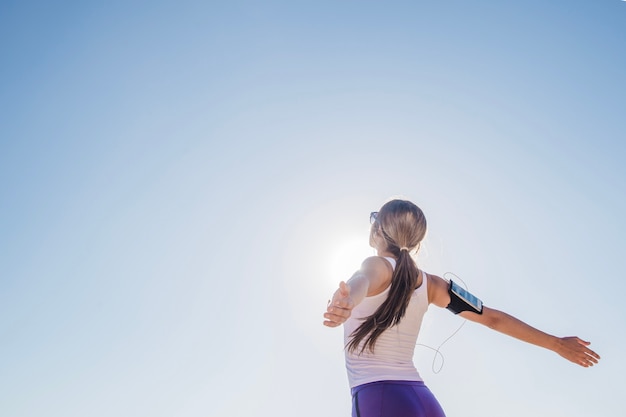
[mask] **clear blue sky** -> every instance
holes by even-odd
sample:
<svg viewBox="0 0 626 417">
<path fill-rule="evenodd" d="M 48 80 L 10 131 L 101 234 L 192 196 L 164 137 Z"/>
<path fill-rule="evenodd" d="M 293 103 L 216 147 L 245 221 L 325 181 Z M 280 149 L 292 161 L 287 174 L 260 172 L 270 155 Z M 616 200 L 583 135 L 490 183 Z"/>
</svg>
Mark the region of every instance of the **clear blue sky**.
<svg viewBox="0 0 626 417">
<path fill-rule="evenodd" d="M 622 269 L 626 230 L 626 114 L 626 1 L 487 1 L 145 2 L 1 2 L 0 7 L 0 409 L 2 417 L 45 417 L 345 416 L 349 415 L 350 399 L 343 362 L 341 330 L 322 327 L 322 313 L 333 290 L 371 251 L 367 246 L 368 215 L 392 196 L 405 196 L 423 207 L 430 228 L 418 262 L 424 270 L 438 275 L 454 271 L 488 305 L 510 313 L 549 333 L 589 338 L 604 360 L 592 369 L 579 368 L 556 355 L 469 323 L 442 348 L 446 362 L 438 374 L 432 370 L 433 351 L 418 346 L 415 361 L 449 416 L 624 416 L 626 411 L 622 398 L 626 337 L 625 279 Z M 457 317 L 431 307 L 419 342 L 436 347 L 461 324 Z"/>
</svg>

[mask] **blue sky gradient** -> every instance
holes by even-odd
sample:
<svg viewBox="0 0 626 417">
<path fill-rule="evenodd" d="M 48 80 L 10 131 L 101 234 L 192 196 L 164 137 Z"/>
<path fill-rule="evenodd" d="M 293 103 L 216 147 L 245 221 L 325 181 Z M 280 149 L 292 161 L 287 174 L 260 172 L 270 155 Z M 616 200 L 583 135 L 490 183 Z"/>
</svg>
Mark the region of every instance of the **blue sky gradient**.
<svg viewBox="0 0 626 417">
<path fill-rule="evenodd" d="M 488 305 L 510 313 L 549 333 L 589 338 L 604 360 L 592 369 L 581 369 L 548 352 L 469 323 L 442 348 L 446 362 L 440 372 L 432 371 L 433 351 L 421 346 L 415 352 L 419 370 L 450 416 L 623 416 L 626 410 L 621 398 L 626 320 L 621 262 L 624 251 L 626 195 L 625 133 L 626 2 L 612 1 L 445 2 L 244 2 L 3 2 L 0 6 L 0 305 L 0 415 L 9 417 L 42 416 L 349 416 L 350 400 L 343 362 L 341 331 L 321 326 L 327 298 L 372 251 L 367 247 L 368 215 L 392 196 L 405 196 L 423 207 L 430 230 L 418 259 L 420 267 L 433 274 L 456 273 Z M 433 306 L 426 317 L 420 342 L 436 348 L 462 321 Z"/>
</svg>

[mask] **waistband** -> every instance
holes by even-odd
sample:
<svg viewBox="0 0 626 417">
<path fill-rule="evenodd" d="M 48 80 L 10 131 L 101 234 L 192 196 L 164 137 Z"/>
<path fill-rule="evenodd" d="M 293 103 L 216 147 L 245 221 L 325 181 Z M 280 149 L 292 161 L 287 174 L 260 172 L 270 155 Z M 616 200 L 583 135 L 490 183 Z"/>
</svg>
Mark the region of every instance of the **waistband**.
<svg viewBox="0 0 626 417">
<path fill-rule="evenodd" d="M 367 383 L 360 385 L 351 388 L 351 395 L 353 396 L 361 390 L 368 387 L 387 384 L 390 385 L 405 385 L 412 386 L 425 387 L 425 383 L 422 381 L 416 381 L 394 380 L 381 380 L 383 381 L 378 381 Z"/>
</svg>

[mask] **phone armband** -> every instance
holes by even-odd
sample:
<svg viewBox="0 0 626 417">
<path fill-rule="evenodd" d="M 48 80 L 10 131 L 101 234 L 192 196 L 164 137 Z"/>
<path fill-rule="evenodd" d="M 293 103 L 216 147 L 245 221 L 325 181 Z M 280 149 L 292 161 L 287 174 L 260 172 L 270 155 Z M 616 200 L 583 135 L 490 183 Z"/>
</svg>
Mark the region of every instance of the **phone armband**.
<svg viewBox="0 0 626 417">
<path fill-rule="evenodd" d="M 471 311 L 478 314 L 482 314 L 483 307 L 481 300 L 451 280 L 448 290 L 451 300 L 449 304 L 446 308 L 455 314 L 457 314 L 463 311 Z"/>
</svg>

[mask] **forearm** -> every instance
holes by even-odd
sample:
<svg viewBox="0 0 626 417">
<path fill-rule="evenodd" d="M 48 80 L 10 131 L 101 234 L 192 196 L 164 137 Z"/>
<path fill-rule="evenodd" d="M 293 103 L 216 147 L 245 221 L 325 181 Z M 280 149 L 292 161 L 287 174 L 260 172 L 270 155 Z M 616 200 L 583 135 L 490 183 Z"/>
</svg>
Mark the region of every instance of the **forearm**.
<svg viewBox="0 0 626 417">
<path fill-rule="evenodd" d="M 467 319 L 480 323 L 502 333 L 531 344 L 548 349 L 558 354 L 564 358 L 572 362 L 585 367 L 593 366 L 600 359 L 599 355 L 588 347 L 590 343 L 574 336 L 570 337 L 556 337 L 535 328 L 512 316 L 500 311 L 484 307 L 483 314 L 478 314 L 471 312 L 463 312 L 458 314 Z"/>
<path fill-rule="evenodd" d="M 363 274 L 357 271 L 347 282 L 347 284 L 350 288 L 350 293 L 355 306 L 356 305 L 360 304 L 367 295 L 369 288 L 370 282 L 368 278 Z"/>
<path fill-rule="evenodd" d="M 366 296 L 370 295 L 374 295 L 378 293 L 388 286 L 393 272 L 390 264 L 382 258 L 376 256 L 368 258 L 364 261 L 360 269 L 346 282 L 341 281 L 339 287 L 335 292 L 327 307 L 327 310 L 324 316 L 326 318 L 325 325 L 331 327 L 335 327 L 343 323 L 350 317 L 352 309 L 363 301 Z"/>
<path fill-rule="evenodd" d="M 327 311 L 324 314 L 325 319 L 324 324 L 329 327 L 336 327 L 346 321 L 350 316 L 352 309 L 362 301 L 367 294 L 369 287 L 369 281 L 364 275 L 357 272 L 346 282 L 341 282 L 339 287 L 334 294 L 327 307 Z"/>
<path fill-rule="evenodd" d="M 484 307 L 482 316 L 472 313 L 460 313 L 465 317 L 471 320 L 485 325 L 492 329 L 520 340 L 534 345 L 554 351 L 557 348 L 558 338 L 533 327 L 522 321 L 504 312 L 486 307 Z M 467 316 L 472 315 L 472 317 Z"/>
</svg>

